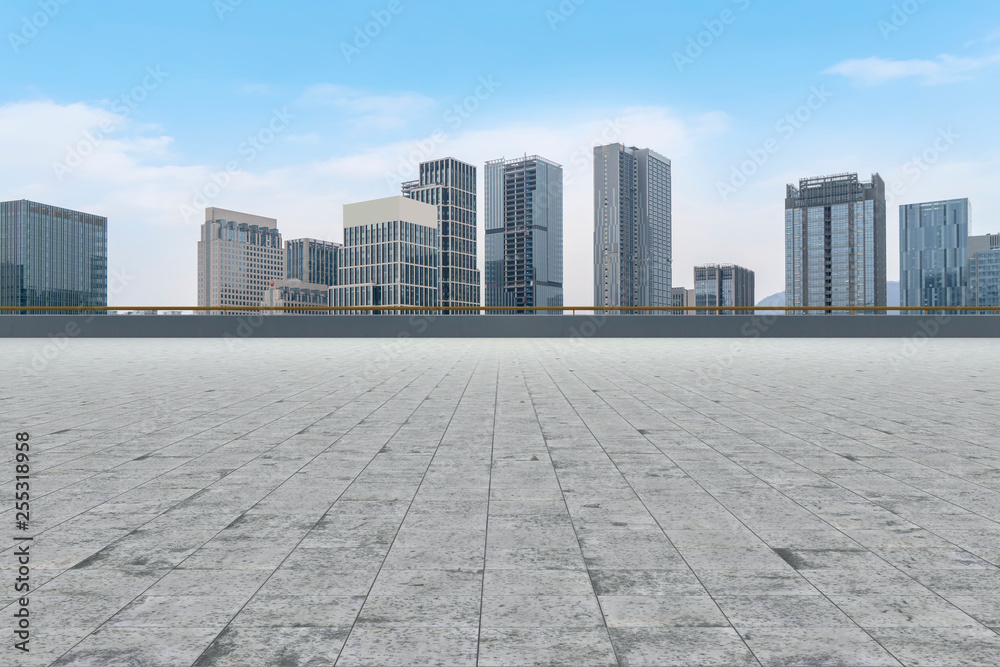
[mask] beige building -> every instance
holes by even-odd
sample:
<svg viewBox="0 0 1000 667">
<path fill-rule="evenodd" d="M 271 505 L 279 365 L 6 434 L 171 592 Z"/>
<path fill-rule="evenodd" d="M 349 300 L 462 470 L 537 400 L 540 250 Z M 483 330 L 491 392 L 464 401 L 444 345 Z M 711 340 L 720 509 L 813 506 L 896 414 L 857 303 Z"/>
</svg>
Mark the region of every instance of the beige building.
<svg viewBox="0 0 1000 667">
<path fill-rule="evenodd" d="M 341 251 L 337 284 L 332 289 L 332 305 L 340 308 L 354 306 L 438 306 L 438 274 L 439 268 L 438 211 L 436 206 L 400 196 L 353 204 L 344 205 L 344 245 Z"/>
<path fill-rule="evenodd" d="M 198 244 L 198 305 L 202 307 L 220 306 L 230 308 L 242 306 L 260 306 L 264 298 L 264 293 L 274 282 L 285 278 L 285 253 L 275 219 L 211 207 L 206 209 L 205 222 L 201 229 L 201 239 Z"/>
</svg>

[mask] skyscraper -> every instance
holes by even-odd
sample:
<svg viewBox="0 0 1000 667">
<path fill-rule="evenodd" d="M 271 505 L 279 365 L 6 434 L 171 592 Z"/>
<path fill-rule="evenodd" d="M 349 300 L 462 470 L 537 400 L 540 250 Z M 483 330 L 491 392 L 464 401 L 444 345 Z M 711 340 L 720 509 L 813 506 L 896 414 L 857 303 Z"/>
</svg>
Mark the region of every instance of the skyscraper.
<svg viewBox="0 0 1000 667">
<path fill-rule="evenodd" d="M 900 305 L 904 307 L 960 307 L 965 305 L 969 289 L 968 275 L 970 258 L 968 253 L 969 199 L 949 200 L 900 206 Z"/>
<path fill-rule="evenodd" d="M 107 306 L 107 218 L 25 200 L 0 203 L 0 307 L 100 307 Z"/>
<path fill-rule="evenodd" d="M 331 286 L 335 284 L 337 273 L 340 244 L 332 242 L 306 238 L 286 241 L 285 252 L 286 278 L 290 280 L 298 280 L 308 284 Z"/>
<path fill-rule="evenodd" d="M 968 305 L 995 308 L 1000 308 L 1000 233 L 980 236 L 973 236 L 968 238 L 969 266 L 969 296 Z"/>
<path fill-rule="evenodd" d="M 537 156 L 526 157 L 510 161 L 503 159 L 487 162 L 485 172 L 486 284 L 486 307 L 510 307 L 510 312 L 527 312 L 519 309 L 534 307 L 563 307 L 563 171 L 560 165 Z M 557 310 L 547 312 L 554 315 L 562 312 Z"/>
<path fill-rule="evenodd" d="M 657 307 L 671 305 L 672 256 L 671 251 L 672 204 L 671 199 L 671 161 L 651 150 L 613 144 L 594 148 L 594 306 Z"/>
<path fill-rule="evenodd" d="M 733 264 L 711 264 L 694 267 L 695 293 L 695 307 L 753 307 L 755 303 L 755 275 L 753 271 Z M 732 314 L 737 311 L 698 311 L 698 314 Z"/>
<path fill-rule="evenodd" d="M 477 307 L 481 305 L 480 294 L 481 278 L 477 263 L 477 180 L 476 167 L 452 158 L 445 158 L 419 164 L 419 180 L 402 183 L 403 196 L 425 203 L 435 205 L 438 211 L 438 237 L 440 245 L 440 260 L 438 293 L 439 305 L 444 309 L 450 306 Z"/>
<path fill-rule="evenodd" d="M 869 183 L 860 182 L 857 174 L 840 174 L 800 180 L 798 187 L 788 184 L 785 203 L 786 305 L 819 307 L 886 306 L 886 216 L 885 183 L 877 173 Z"/>
<path fill-rule="evenodd" d="M 212 207 L 205 210 L 206 220 L 201 229 L 201 240 L 198 244 L 198 305 L 204 307 L 260 306 L 266 289 L 271 286 L 271 281 L 283 280 L 285 273 L 285 254 L 276 220 Z"/>
<path fill-rule="evenodd" d="M 437 207 L 400 196 L 344 205 L 344 245 L 342 249 L 337 283 L 331 290 L 333 307 L 338 308 L 357 306 L 437 306 L 438 264 Z"/>
</svg>

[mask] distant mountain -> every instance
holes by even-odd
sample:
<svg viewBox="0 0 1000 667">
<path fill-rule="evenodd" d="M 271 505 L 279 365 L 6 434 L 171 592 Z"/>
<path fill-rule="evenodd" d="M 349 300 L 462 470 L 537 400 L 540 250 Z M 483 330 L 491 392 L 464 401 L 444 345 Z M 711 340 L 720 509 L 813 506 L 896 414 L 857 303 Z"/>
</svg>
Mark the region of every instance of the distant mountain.
<svg viewBox="0 0 1000 667">
<path fill-rule="evenodd" d="M 887 282 L 887 307 L 898 307 L 900 304 L 900 286 L 899 282 Z M 765 298 L 755 305 L 765 307 L 778 307 L 786 305 L 784 292 L 780 292 Z"/>
<path fill-rule="evenodd" d="M 779 307 L 785 305 L 785 292 L 780 292 L 767 297 L 756 304 L 757 306 L 770 307 Z"/>
</svg>

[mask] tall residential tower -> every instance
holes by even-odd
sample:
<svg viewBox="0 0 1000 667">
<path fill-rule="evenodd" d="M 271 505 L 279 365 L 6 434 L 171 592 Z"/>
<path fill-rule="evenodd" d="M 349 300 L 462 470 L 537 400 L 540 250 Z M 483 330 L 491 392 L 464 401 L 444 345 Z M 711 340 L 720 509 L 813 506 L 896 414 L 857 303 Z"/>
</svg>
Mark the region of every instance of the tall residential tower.
<svg viewBox="0 0 1000 667">
<path fill-rule="evenodd" d="M 787 185 L 785 206 L 786 270 L 786 305 L 816 307 L 886 306 L 886 205 L 884 180 L 876 173 L 868 183 L 860 182 L 857 173 L 802 179 L 797 186 Z"/>
<path fill-rule="evenodd" d="M 563 170 L 560 165 L 537 156 L 526 157 L 510 161 L 503 159 L 487 162 L 485 172 L 486 285 L 486 307 L 510 307 L 510 312 L 532 307 L 563 307 Z M 557 309 L 547 314 L 562 314 Z"/>
<path fill-rule="evenodd" d="M 438 293 L 439 305 L 444 309 L 450 306 L 469 307 L 480 307 L 480 274 L 477 263 L 477 180 L 476 167 L 452 158 L 445 158 L 419 164 L 419 180 L 402 183 L 403 196 L 425 203 L 435 205 L 438 211 L 438 238 L 440 245 L 440 259 Z"/>
<path fill-rule="evenodd" d="M 652 150 L 613 144 L 594 148 L 594 305 L 608 307 L 663 307 L 672 305 L 671 288 L 672 273 L 671 236 L 672 211 L 671 192 L 671 161 Z"/>
</svg>

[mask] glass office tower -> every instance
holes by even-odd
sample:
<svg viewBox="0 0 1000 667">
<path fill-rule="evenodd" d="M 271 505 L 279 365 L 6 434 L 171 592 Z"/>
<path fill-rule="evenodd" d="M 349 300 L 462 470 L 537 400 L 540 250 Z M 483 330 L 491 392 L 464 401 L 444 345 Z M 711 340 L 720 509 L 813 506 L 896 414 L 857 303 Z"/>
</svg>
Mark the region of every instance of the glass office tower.
<svg viewBox="0 0 1000 667">
<path fill-rule="evenodd" d="M 856 173 L 801 179 L 798 186 L 787 185 L 785 207 L 786 267 L 786 306 L 830 307 L 827 313 L 839 312 L 836 307 L 865 306 L 886 306 L 886 216 L 885 183 L 877 173 L 870 182 L 860 182 Z"/>
<path fill-rule="evenodd" d="M 286 278 L 290 280 L 298 280 L 308 284 L 332 286 L 336 282 L 340 244 L 332 242 L 306 238 L 287 241 L 285 245 L 285 252 Z"/>
<path fill-rule="evenodd" d="M 563 307 L 563 171 L 560 165 L 536 155 L 510 161 L 502 159 L 486 162 L 485 177 L 486 276 L 486 307 L 510 307 L 510 310 L 492 312 L 518 313 L 533 312 L 518 309 L 534 307 Z M 562 310 L 542 311 L 546 314 L 561 314 Z"/>
<path fill-rule="evenodd" d="M 344 205 L 344 245 L 341 251 L 338 281 L 332 289 L 332 306 L 343 312 L 393 313 L 392 305 L 438 307 L 438 254 L 439 242 L 437 238 L 438 212 L 437 207 L 400 196 L 353 204 Z M 384 311 L 349 311 L 351 306 L 388 306 Z"/>
<path fill-rule="evenodd" d="M 655 307 L 670 306 L 672 302 L 671 288 L 672 270 L 671 243 L 671 161 L 649 149 L 640 149 L 619 144 L 594 147 L 594 302 L 595 306 Z"/>
<path fill-rule="evenodd" d="M 444 158 L 419 164 L 419 180 L 402 183 L 403 196 L 425 203 L 435 205 L 438 210 L 438 238 L 441 245 L 438 293 L 439 303 L 446 314 L 448 306 L 479 307 L 481 278 L 477 262 L 477 180 L 476 167 L 452 158 Z"/>
<path fill-rule="evenodd" d="M 969 199 L 957 199 L 900 206 L 900 305 L 904 307 L 961 307 L 965 305 L 968 293 L 968 265 Z"/>
<path fill-rule="evenodd" d="M 736 265 L 728 264 L 720 265 L 710 264 L 694 267 L 695 293 L 695 306 L 700 307 L 753 307 L 755 303 L 755 273 L 751 270 Z M 732 314 L 737 311 L 703 311 L 697 311 L 697 314 Z"/>
<path fill-rule="evenodd" d="M 0 203 L 0 307 L 66 307 L 69 313 L 75 307 L 107 307 L 107 218 L 26 200 Z M 45 311 L 19 311 L 32 313 Z"/>
<path fill-rule="evenodd" d="M 995 308 L 1000 308 L 1000 233 L 980 236 L 973 236 L 968 238 L 969 266 L 969 298 L 968 305 Z"/>
</svg>

